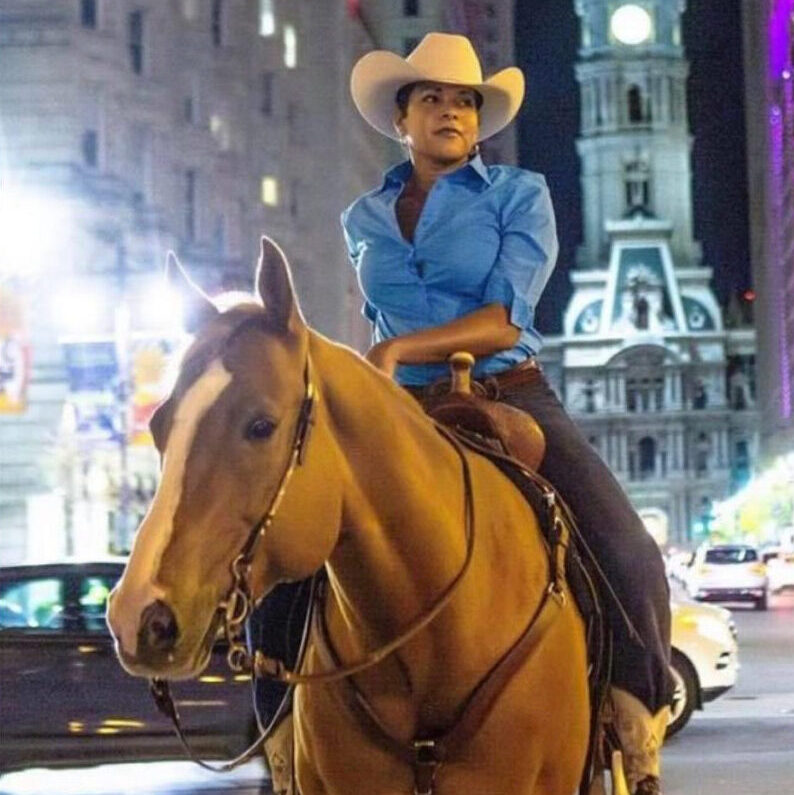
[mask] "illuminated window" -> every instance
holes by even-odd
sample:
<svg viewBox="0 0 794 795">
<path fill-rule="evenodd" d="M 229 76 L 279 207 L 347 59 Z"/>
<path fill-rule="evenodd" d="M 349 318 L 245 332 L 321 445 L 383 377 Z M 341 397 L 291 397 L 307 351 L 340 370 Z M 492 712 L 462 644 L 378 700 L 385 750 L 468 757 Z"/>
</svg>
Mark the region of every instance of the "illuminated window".
<svg viewBox="0 0 794 795">
<path fill-rule="evenodd" d="M 212 114 L 210 118 L 210 131 L 221 150 L 226 151 L 231 148 L 231 129 L 227 120 L 219 114 Z"/>
<path fill-rule="evenodd" d="M 290 25 L 284 25 L 284 63 L 287 68 L 294 68 L 297 64 L 297 36 L 294 26 Z"/>
<path fill-rule="evenodd" d="M 264 37 L 272 36 L 276 30 L 276 23 L 273 5 L 273 0 L 260 0 L 259 5 L 259 34 Z"/>
<path fill-rule="evenodd" d="M 261 187 L 261 202 L 267 206 L 277 206 L 279 202 L 279 198 L 278 181 L 276 177 L 270 176 L 266 176 L 262 178 Z"/>
</svg>

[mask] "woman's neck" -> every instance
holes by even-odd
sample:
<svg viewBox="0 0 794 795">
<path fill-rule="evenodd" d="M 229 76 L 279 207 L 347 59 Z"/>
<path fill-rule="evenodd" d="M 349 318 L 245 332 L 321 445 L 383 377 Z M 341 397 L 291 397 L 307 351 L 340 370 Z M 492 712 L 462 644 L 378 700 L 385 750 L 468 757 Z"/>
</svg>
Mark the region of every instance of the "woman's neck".
<svg viewBox="0 0 794 795">
<path fill-rule="evenodd" d="M 437 160 L 412 151 L 410 155 L 413 171 L 409 183 L 414 188 L 427 194 L 438 179 L 461 168 L 469 162 L 470 158 L 467 156 L 459 161 L 451 162 L 441 162 Z"/>
</svg>

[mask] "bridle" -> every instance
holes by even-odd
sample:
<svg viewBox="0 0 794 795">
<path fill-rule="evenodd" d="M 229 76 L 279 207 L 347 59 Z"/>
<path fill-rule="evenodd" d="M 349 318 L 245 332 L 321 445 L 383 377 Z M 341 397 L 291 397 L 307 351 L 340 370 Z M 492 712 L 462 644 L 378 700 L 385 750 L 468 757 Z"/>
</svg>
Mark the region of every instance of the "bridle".
<svg viewBox="0 0 794 795">
<path fill-rule="evenodd" d="M 304 372 L 305 391 L 298 415 L 293 443 L 288 461 L 274 496 L 262 518 L 253 525 L 241 550 L 231 564 L 232 584 L 224 600 L 219 603 L 217 610 L 221 613 L 224 635 L 229 645 L 226 662 L 234 673 L 249 673 L 254 677 L 266 677 L 288 684 L 289 688 L 270 723 L 251 746 L 236 758 L 224 764 L 212 765 L 198 758 L 188 745 L 167 680 L 156 678 L 150 679 L 150 691 L 159 710 L 172 721 L 177 735 L 190 759 L 204 768 L 217 772 L 228 772 L 249 760 L 269 737 L 285 712 L 293 689 L 298 684 L 328 683 L 344 679 L 378 664 L 430 624 L 447 605 L 468 570 L 473 555 L 474 537 L 474 519 L 473 496 L 470 470 L 463 448 L 451 432 L 437 423 L 437 430 L 451 442 L 462 462 L 465 499 L 466 554 L 461 569 L 428 609 L 413 621 L 410 626 L 390 642 L 367 654 L 357 662 L 314 674 L 299 674 L 311 622 L 311 609 L 304 626 L 296 671 L 288 670 L 283 661 L 268 657 L 258 650 L 251 656 L 242 639 L 245 625 L 255 606 L 249 580 L 253 558 L 259 541 L 271 525 L 281 505 L 290 481 L 298 466 L 304 463 L 311 430 L 314 423 L 318 396 L 311 374 L 310 360 L 307 356 Z M 312 581 L 310 603 L 313 607 L 317 573 Z"/>
</svg>

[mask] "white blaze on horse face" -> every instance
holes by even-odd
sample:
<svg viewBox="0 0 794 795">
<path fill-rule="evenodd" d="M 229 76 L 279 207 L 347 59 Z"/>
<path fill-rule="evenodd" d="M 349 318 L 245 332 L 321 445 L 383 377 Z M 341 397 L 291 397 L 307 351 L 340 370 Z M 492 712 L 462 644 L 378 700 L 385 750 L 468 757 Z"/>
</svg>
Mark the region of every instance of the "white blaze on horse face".
<svg viewBox="0 0 794 795">
<path fill-rule="evenodd" d="M 143 609 L 157 599 L 163 599 L 164 594 L 157 580 L 161 560 L 172 535 L 175 515 L 181 500 L 186 462 L 193 443 L 198 425 L 232 379 L 232 374 L 225 369 L 220 359 L 215 359 L 185 394 L 176 409 L 164 452 L 161 478 L 151 506 L 136 535 L 132 551 L 117 593 L 110 604 L 109 621 L 125 652 L 133 657 L 136 653 L 140 619 Z"/>
</svg>

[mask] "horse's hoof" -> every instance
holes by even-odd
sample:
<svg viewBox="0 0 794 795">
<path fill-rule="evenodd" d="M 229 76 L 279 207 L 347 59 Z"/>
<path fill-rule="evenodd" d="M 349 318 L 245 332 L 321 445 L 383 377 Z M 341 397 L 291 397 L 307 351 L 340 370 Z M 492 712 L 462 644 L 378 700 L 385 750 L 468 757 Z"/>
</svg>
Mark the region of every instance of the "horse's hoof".
<svg viewBox="0 0 794 795">
<path fill-rule="evenodd" d="M 638 783 L 635 791 L 635 795 L 662 795 L 661 787 L 659 778 L 655 776 L 648 776 Z"/>
</svg>

